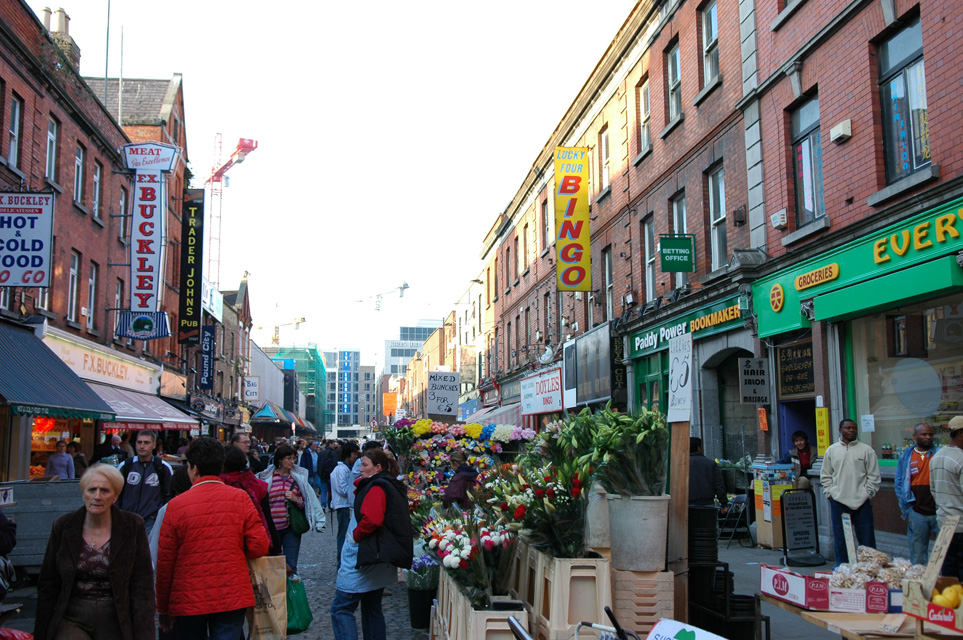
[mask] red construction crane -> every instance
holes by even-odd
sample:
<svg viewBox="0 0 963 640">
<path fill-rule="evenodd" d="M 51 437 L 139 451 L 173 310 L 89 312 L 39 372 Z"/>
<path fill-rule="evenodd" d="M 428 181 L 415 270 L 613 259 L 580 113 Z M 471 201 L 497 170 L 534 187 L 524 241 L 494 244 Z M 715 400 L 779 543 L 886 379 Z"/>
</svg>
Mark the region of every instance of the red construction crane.
<svg viewBox="0 0 963 640">
<path fill-rule="evenodd" d="M 226 162 L 221 165 L 221 134 L 217 133 L 215 138 L 214 161 L 211 175 L 205 182 L 204 187 L 210 185 L 211 194 L 210 209 L 211 214 L 208 224 L 208 277 L 217 289 L 220 285 L 220 256 L 222 193 L 222 183 L 227 172 L 235 165 L 244 161 L 248 154 L 257 148 L 258 144 L 256 140 L 240 138 L 236 148 Z M 215 196 L 217 200 L 216 207 L 214 202 Z"/>
</svg>

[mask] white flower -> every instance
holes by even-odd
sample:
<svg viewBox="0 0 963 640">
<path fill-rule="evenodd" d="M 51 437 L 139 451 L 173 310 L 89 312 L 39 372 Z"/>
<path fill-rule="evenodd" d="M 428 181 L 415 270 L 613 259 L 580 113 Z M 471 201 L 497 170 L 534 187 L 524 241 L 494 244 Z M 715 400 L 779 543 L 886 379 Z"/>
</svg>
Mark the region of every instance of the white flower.
<svg viewBox="0 0 963 640">
<path fill-rule="evenodd" d="M 467 549 L 463 549 L 460 553 L 461 558 L 466 560 L 470 557 L 471 553 L 471 549 L 469 548 L 465 548 Z"/>
</svg>

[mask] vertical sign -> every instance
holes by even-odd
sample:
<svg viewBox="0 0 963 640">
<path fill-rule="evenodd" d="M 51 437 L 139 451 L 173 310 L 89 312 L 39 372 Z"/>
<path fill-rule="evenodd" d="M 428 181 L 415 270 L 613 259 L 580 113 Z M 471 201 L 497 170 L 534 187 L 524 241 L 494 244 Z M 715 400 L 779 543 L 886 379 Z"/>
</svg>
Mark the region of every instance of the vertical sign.
<svg viewBox="0 0 963 640">
<path fill-rule="evenodd" d="M 766 358 L 739 358 L 738 363 L 740 375 L 741 404 L 770 404 L 770 388 L 768 363 Z"/>
<path fill-rule="evenodd" d="M 670 363 L 669 374 L 669 409 L 667 415 L 667 422 L 689 422 L 691 418 L 692 380 L 692 350 L 693 346 L 691 333 L 686 333 L 669 340 L 669 359 Z"/>
<path fill-rule="evenodd" d="M 0 246 L 2 250 L 0 269 L 0 286 L 50 287 L 51 264 L 54 197 L 52 193 L 5 193 L 0 193 Z"/>
<path fill-rule="evenodd" d="M 202 319 L 202 296 L 203 234 L 205 194 L 204 189 L 185 189 L 184 194 L 184 203 L 182 211 L 181 256 L 180 271 L 181 275 L 177 337 L 180 344 L 198 344 L 200 340 L 200 330 Z"/>
<path fill-rule="evenodd" d="M 260 378 L 257 376 L 247 376 L 244 381 L 244 401 L 249 403 L 256 404 L 260 402 L 259 389 L 259 382 Z"/>
<path fill-rule="evenodd" d="M 199 375 L 198 388 L 204 390 L 213 390 L 215 341 L 215 327 L 212 325 L 202 326 L 201 333 L 201 365 Z"/>
<path fill-rule="evenodd" d="M 590 197 L 588 181 L 588 148 L 574 148 L 556 147 L 554 159 L 555 191 L 554 197 L 557 235 L 556 241 L 557 285 L 559 291 L 591 291 L 589 215 L 590 211 Z"/>
<path fill-rule="evenodd" d="M 829 423 L 829 409 L 825 407 L 815 409 L 816 415 L 817 447 L 817 453 L 819 457 L 823 456 L 828 448 L 831 444 L 830 428 Z"/>
<path fill-rule="evenodd" d="M 167 201 L 164 174 L 171 171 L 178 157 L 178 151 L 175 146 L 153 143 L 125 145 L 124 151 L 127 168 L 134 171 L 134 194 L 131 220 L 130 311 L 137 313 L 157 311 L 164 275 L 164 253 L 165 227 L 167 215 Z"/>
</svg>

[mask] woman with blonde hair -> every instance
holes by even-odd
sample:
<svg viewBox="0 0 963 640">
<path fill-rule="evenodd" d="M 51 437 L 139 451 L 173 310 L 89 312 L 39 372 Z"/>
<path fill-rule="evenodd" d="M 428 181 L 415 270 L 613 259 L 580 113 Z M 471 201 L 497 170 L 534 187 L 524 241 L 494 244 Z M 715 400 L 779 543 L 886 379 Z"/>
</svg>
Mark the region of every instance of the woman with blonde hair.
<svg viewBox="0 0 963 640">
<path fill-rule="evenodd" d="M 38 640 L 56 639 L 96 639 L 153 640 L 155 636 L 154 620 L 155 606 L 153 573 L 144 523 L 140 516 L 119 509 L 115 504 L 123 487 L 123 477 L 115 467 L 105 464 L 93 464 L 79 481 L 85 505 L 74 512 L 60 517 L 54 522 L 38 580 L 38 601 L 33 636 Z"/>
</svg>

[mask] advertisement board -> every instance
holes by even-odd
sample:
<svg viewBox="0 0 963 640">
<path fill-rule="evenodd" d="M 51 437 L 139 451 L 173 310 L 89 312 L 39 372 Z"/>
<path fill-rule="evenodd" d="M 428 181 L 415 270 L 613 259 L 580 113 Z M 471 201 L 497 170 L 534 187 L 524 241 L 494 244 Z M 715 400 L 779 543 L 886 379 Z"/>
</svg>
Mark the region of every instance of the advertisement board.
<svg viewBox="0 0 963 640">
<path fill-rule="evenodd" d="M 260 401 L 259 387 L 260 381 L 260 377 L 254 376 L 250 376 L 244 379 L 244 398 L 245 402 L 254 403 L 259 403 Z"/>
<path fill-rule="evenodd" d="M 669 359 L 670 363 L 669 376 L 669 407 L 667 415 L 667 422 L 689 422 L 691 418 L 693 365 L 692 356 L 693 341 L 691 332 L 671 339 L 669 343 Z"/>
<path fill-rule="evenodd" d="M 0 286 L 49 287 L 52 270 L 51 260 L 54 206 L 54 193 L 22 193 L 0 192 Z"/>
<path fill-rule="evenodd" d="M 521 415 L 529 415 L 545 413 L 558 412 L 562 411 L 562 367 L 555 367 L 550 370 L 521 379 Z"/>
<path fill-rule="evenodd" d="M 204 390 L 213 390 L 214 366 L 215 342 L 215 327 L 212 325 L 202 327 L 201 335 L 201 366 L 198 374 L 198 388 Z"/>
<path fill-rule="evenodd" d="M 430 371 L 428 375 L 426 394 L 426 407 L 428 415 L 457 416 L 460 387 L 460 374 L 456 372 Z"/>
<path fill-rule="evenodd" d="M 554 195 L 556 230 L 556 277 L 558 291 L 590 291 L 592 281 L 590 267 L 590 190 L 588 176 L 588 149 L 581 147 L 555 147 L 554 163 L 555 189 Z"/>
<path fill-rule="evenodd" d="M 198 344 L 200 340 L 200 329 L 202 321 L 202 307 L 201 303 L 203 260 L 203 237 L 205 194 L 204 189 L 185 189 L 184 194 L 184 203 L 182 213 L 182 220 L 179 311 L 177 321 L 177 338 L 179 344 Z"/>
</svg>

